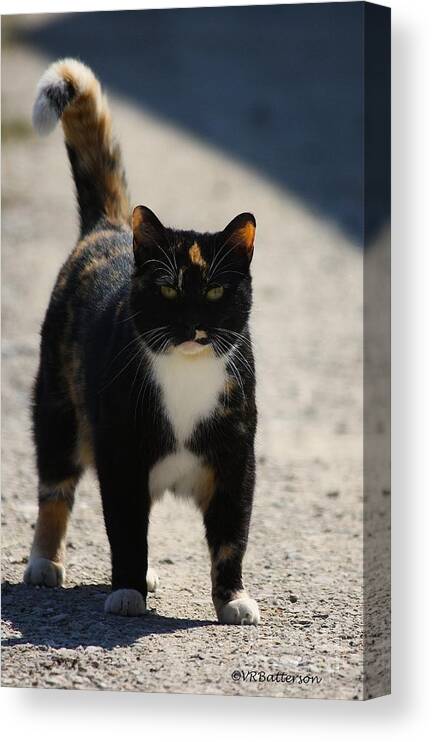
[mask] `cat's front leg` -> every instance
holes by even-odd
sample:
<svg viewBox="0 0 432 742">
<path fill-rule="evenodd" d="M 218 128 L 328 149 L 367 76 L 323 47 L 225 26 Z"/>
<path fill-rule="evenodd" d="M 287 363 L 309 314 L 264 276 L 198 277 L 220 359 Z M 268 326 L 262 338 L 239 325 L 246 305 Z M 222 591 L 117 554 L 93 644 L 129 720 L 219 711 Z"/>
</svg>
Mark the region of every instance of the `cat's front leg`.
<svg viewBox="0 0 432 742">
<path fill-rule="evenodd" d="M 255 600 L 251 599 L 243 586 L 242 563 L 247 544 L 254 485 L 253 462 L 249 462 L 249 466 L 231 468 L 231 476 L 216 478 L 216 487 L 204 513 L 204 521 L 211 560 L 212 597 L 219 622 L 227 624 L 257 625 L 260 620 L 259 608 Z"/>
<path fill-rule="evenodd" d="M 99 440 L 97 448 L 97 466 L 106 528 L 111 549 L 112 569 L 112 591 L 105 603 L 105 612 L 129 616 L 137 616 L 146 612 L 148 553 L 147 538 L 150 501 L 145 477 L 141 470 L 138 453 L 132 443 L 129 447 L 124 435 L 121 441 L 115 438 Z"/>
</svg>

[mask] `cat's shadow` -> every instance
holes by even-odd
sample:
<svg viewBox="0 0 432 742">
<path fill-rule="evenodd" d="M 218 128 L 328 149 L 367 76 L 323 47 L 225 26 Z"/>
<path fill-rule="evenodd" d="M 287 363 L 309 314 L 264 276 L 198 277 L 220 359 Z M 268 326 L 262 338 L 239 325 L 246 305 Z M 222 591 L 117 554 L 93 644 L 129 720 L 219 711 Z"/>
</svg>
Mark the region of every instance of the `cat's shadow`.
<svg viewBox="0 0 432 742">
<path fill-rule="evenodd" d="M 138 617 L 124 617 L 104 614 L 103 605 L 110 588 L 106 584 L 85 585 L 68 588 L 36 588 L 20 583 L 3 582 L 2 587 L 2 619 L 9 623 L 16 635 L 5 638 L 2 642 L 3 648 L 21 645 L 29 645 L 62 649 L 73 649 L 79 647 L 93 647 L 105 649 L 131 645 L 143 637 L 174 633 L 183 630 L 190 630 L 215 625 L 217 621 L 169 617 L 150 610 L 148 614 Z"/>
</svg>

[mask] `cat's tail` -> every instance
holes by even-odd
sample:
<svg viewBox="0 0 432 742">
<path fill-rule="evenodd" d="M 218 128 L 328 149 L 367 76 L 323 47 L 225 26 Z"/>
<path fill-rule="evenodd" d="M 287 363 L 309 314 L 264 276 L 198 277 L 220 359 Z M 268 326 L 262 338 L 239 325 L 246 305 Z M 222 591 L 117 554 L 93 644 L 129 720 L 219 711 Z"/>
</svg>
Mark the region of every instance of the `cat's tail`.
<svg viewBox="0 0 432 742">
<path fill-rule="evenodd" d="M 99 82 L 91 70 L 76 59 L 64 59 L 56 62 L 47 69 L 39 82 L 33 110 L 33 124 L 38 134 L 45 135 L 52 131 L 61 118 L 66 146 L 75 182 L 81 225 L 81 237 L 92 229 L 103 216 L 117 223 L 129 222 L 129 204 L 126 181 L 119 147 L 112 137 L 110 112 Z"/>
</svg>

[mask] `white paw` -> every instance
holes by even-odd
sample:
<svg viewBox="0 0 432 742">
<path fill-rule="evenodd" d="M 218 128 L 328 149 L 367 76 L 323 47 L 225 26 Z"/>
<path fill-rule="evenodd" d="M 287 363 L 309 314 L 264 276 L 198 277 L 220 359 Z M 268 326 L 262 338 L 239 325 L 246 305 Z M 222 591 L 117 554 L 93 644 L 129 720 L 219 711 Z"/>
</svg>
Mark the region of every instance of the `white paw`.
<svg viewBox="0 0 432 742">
<path fill-rule="evenodd" d="M 246 597 L 232 600 L 221 607 L 218 612 L 218 618 L 220 623 L 227 624 L 258 625 L 260 621 L 260 615 L 258 606 L 255 600 Z"/>
<path fill-rule="evenodd" d="M 149 592 L 156 592 L 159 584 L 159 580 L 158 576 L 156 572 L 153 568 L 149 567 L 147 573 L 146 580 L 147 584 L 147 588 Z"/>
<path fill-rule="evenodd" d="M 53 587 L 62 586 L 65 579 L 65 571 L 63 565 L 42 557 L 31 557 L 23 577 L 25 584 Z"/>
<path fill-rule="evenodd" d="M 125 616 L 136 616 L 144 614 L 146 611 L 146 605 L 143 596 L 137 590 L 131 589 L 118 589 L 110 594 L 106 599 L 104 607 L 105 612 Z"/>
</svg>

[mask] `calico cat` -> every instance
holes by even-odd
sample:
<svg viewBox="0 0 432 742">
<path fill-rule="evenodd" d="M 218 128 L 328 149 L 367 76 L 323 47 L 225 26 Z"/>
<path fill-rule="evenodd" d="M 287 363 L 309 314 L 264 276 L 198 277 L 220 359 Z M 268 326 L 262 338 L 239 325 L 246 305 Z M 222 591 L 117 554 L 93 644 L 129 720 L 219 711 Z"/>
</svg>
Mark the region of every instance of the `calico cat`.
<svg viewBox="0 0 432 742">
<path fill-rule="evenodd" d="M 105 611 L 128 616 L 145 613 L 147 591 L 156 589 L 157 577 L 148 567 L 147 531 L 151 504 L 167 490 L 193 499 L 202 513 L 211 559 L 212 597 L 219 622 L 234 624 L 258 624 L 259 608 L 245 591 L 242 578 L 242 562 L 247 542 L 255 479 L 254 443 L 256 424 L 254 361 L 248 325 L 252 296 L 250 268 L 256 227 L 253 215 L 245 212 L 233 219 L 223 231 L 212 234 L 166 228 L 149 208 L 136 206 L 131 219 L 126 184 L 119 148 L 112 138 L 110 113 L 99 83 L 90 69 L 74 59 L 64 59 L 50 66 L 39 83 L 33 114 L 34 127 L 42 135 L 52 130 L 60 118 L 76 188 L 80 219 L 80 239 L 59 273 L 42 328 L 40 362 L 33 397 L 33 422 L 39 481 L 39 511 L 31 554 L 23 580 L 32 585 L 58 586 L 64 582 L 65 535 L 77 484 L 86 467 L 94 466 L 98 477 L 112 559 L 112 591 L 105 602 Z"/>
</svg>

